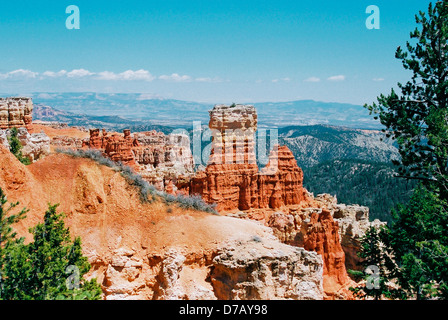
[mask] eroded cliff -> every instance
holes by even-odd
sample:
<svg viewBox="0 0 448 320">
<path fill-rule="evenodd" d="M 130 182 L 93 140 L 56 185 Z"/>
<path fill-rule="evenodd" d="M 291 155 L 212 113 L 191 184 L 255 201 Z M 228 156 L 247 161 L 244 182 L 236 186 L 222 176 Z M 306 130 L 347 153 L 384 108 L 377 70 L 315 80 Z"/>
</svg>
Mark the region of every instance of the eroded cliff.
<svg viewBox="0 0 448 320">
<path fill-rule="evenodd" d="M 48 203 L 60 203 L 59 211 L 64 211 L 72 236 L 81 236 L 83 252 L 88 258 L 92 268 L 87 277 L 96 277 L 102 286 L 104 299 L 308 299 L 323 299 L 322 275 L 323 269 L 322 259 L 317 253 L 283 244 L 273 235 L 271 229 L 253 221 L 247 221 L 191 210 L 182 209 L 174 204 L 169 205 L 159 200 L 152 203 L 141 203 L 138 191 L 123 178 L 120 173 L 89 160 L 60 154 L 53 154 L 29 166 L 24 166 L 6 149 L 0 146 L 0 186 L 8 196 L 9 201 L 20 201 L 20 205 L 30 209 L 25 219 L 15 226 L 20 235 L 25 235 L 30 240 L 29 228 L 42 220 Z"/>
</svg>

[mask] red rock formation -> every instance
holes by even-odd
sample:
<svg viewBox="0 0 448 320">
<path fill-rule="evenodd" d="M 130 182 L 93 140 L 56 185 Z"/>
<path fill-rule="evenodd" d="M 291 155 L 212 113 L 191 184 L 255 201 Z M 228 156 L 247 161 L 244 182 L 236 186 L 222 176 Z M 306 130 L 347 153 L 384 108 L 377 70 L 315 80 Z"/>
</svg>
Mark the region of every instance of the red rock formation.
<svg viewBox="0 0 448 320">
<path fill-rule="evenodd" d="M 271 211 L 264 214 L 268 216 L 266 224 L 271 227 L 277 237 L 283 242 L 287 244 L 305 248 L 307 250 L 316 252 L 322 256 L 324 264 L 323 267 L 323 283 L 326 299 L 351 299 L 352 295 L 348 288 L 353 283 L 347 274 L 345 262 L 346 257 L 345 252 L 340 240 L 340 227 L 338 222 L 334 219 L 331 211 L 326 208 L 300 208 L 300 206 L 289 206 L 287 210 L 279 211 Z M 250 219 L 255 215 L 249 214 Z"/>
<path fill-rule="evenodd" d="M 222 211 L 243 210 L 247 210 L 253 208 L 271 208 L 276 209 L 285 206 L 298 204 L 309 200 L 306 190 L 303 187 L 303 172 L 298 166 L 290 150 L 285 146 L 275 148 L 271 153 L 269 165 L 259 173 L 257 164 L 212 164 L 208 165 L 205 171 L 197 174 L 190 182 L 190 194 L 200 194 L 206 202 L 213 203 L 217 203 L 217 208 Z"/>
<path fill-rule="evenodd" d="M 190 149 L 190 142 L 188 136 L 181 134 L 175 134 L 165 135 L 164 133 L 155 131 L 143 132 L 131 134 L 130 129 L 125 129 L 122 135 L 116 133 L 110 134 L 103 129 L 101 133 L 99 129 L 90 129 L 90 138 L 83 141 L 82 147 L 101 150 L 104 156 L 109 158 L 114 161 L 119 161 L 131 167 L 140 174 L 143 178 L 161 190 L 170 188 L 169 192 L 174 194 L 178 191 L 175 182 L 179 179 L 192 174 L 194 165 L 192 155 Z"/>
<path fill-rule="evenodd" d="M 83 147 L 94 149 L 102 150 L 105 156 L 116 162 L 121 162 L 124 164 L 135 168 L 136 164 L 132 150 L 133 147 L 138 144 L 130 135 L 130 130 L 124 130 L 124 134 L 123 136 L 116 134 L 109 135 L 103 128 L 101 137 L 100 135 L 100 129 L 90 129 L 90 138 L 83 143 Z"/>
<path fill-rule="evenodd" d="M 303 172 L 298 166 L 291 151 L 285 146 L 275 146 L 270 155 L 268 164 L 260 173 L 256 161 L 254 146 L 254 134 L 257 128 L 257 115 L 254 107 L 237 105 L 233 107 L 218 105 L 209 113 L 211 118 L 209 125 L 213 133 L 212 149 L 209 162 L 204 172 L 198 173 L 191 181 L 189 188 L 190 194 L 200 194 L 206 202 L 217 203 L 217 209 L 221 211 L 246 210 L 253 208 L 280 208 L 287 205 L 294 205 L 308 200 L 307 192 L 303 187 Z"/>
<path fill-rule="evenodd" d="M 328 296 L 333 296 L 342 288 L 350 282 L 345 266 L 345 255 L 340 242 L 338 227 L 338 223 L 334 221 L 330 211 L 323 209 L 321 213 L 315 212 L 311 214 L 310 221 L 304 224 L 305 231 L 303 235 L 303 246 L 306 250 L 315 251 L 322 256 L 324 263 L 323 273 L 324 277 L 324 287 L 325 291 Z M 351 295 L 343 290 L 342 294 L 345 294 L 345 298 Z"/>
<path fill-rule="evenodd" d="M 126 165 L 133 167 L 137 166 L 132 152 L 133 143 L 133 139 L 129 136 L 129 131 L 127 135 L 125 129 L 124 137 L 114 134 L 110 136 L 105 137 L 104 150 L 107 157 L 116 162 L 121 162 Z"/>
<path fill-rule="evenodd" d="M 99 129 L 90 129 L 90 136 L 89 140 L 88 140 L 83 143 L 83 147 L 87 147 L 93 149 L 103 149 L 103 143 L 101 138 L 100 137 L 99 133 Z"/>
</svg>

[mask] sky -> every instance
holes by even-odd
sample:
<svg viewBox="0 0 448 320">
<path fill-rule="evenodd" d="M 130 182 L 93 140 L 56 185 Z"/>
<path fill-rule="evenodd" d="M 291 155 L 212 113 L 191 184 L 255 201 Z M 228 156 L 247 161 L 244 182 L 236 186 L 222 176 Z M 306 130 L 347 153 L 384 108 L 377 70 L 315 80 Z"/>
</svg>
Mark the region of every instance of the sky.
<svg viewBox="0 0 448 320">
<path fill-rule="evenodd" d="M 426 11 L 430 0 L 308 0 L 298 1 L 206 0 L 112 1 L 55 0 L 25 1 L 0 1 L 0 94 L 25 94 L 33 92 L 59 92 L 144 93 L 151 97 L 215 103 L 284 101 L 312 99 L 318 101 L 360 104 L 373 102 L 380 93 L 387 93 L 399 82 L 406 82 L 411 77 L 395 57 L 396 47 L 405 45 L 410 32 L 416 28 L 415 15 L 420 10 Z M 365 24 L 371 13 L 365 13 L 368 5 L 376 5 L 379 10 L 380 29 L 368 29 Z M 72 12 L 66 13 L 66 7 L 76 5 L 79 9 L 79 29 L 67 29 L 66 22 Z"/>
</svg>

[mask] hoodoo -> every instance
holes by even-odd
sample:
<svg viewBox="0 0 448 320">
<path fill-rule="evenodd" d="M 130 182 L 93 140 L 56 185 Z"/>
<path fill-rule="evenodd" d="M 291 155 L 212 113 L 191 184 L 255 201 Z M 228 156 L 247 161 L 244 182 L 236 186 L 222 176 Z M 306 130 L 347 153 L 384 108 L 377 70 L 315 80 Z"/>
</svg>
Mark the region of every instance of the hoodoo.
<svg viewBox="0 0 448 320">
<path fill-rule="evenodd" d="M 205 201 L 217 204 L 218 210 L 226 211 L 239 210 L 246 210 L 254 208 L 270 208 L 275 209 L 288 205 L 295 205 L 309 200 L 307 192 L 303 187 L 303 172 L 298 166 L 291 151 L 285 146 L 275 146 L 270 154 L 268 166 L 259 171 L 256 161 L 254 135 L 257 129 L 257 116 L 255 108 L 250 105 L 241 105 L 231 106 L 217 105 L 210 112 L 210 119 L 209 126 L 213 134 L 212 148 L 210 158 L 206 169 L 191 179 L 188 191 L 192 194 L 200 194 Z"/>
</svg>

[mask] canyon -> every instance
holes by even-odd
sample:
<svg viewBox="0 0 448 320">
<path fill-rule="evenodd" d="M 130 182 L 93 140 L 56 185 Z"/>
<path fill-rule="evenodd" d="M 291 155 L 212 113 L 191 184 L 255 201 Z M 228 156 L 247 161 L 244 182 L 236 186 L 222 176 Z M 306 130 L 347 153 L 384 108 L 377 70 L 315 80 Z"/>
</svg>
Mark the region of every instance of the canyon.
<svg viewBox="0 0 448 320">
<path fill-rule="evenodd" d="M 249 105 L 216 105 L 210 112 L 209 126 L 213 133 L 211 153 L 207 167 L 195 171 L 188 134 L 166 134 L 156 131 L 132 132 L 127 128 L 120 133 L 97 129 L 89 130 L 48 123 L 29 123 L 18 129 L 32 135 L 38 130 L 51 141 L 51 150 L 28 166 L 21 165 L 0 143 L 0 185 L 11 200 L 31 209 L 27 219 L 17 228 L 20 234 L 29 236 L 27 229 L 41 219 L 48 203 L 59 203 L 72 232 L 83 239 L 83 249 L 92 266 L 89 277 L 95 277 L 102 285 L 104 299 L 353 299 L 349 287 L 357 284 L 348 276 L 347 269 L 359 269 L 357 253 L 360 239 L 369 226 L 380 222 L 370 222 L 368 207 L 339 205 L 335 196 L 310 194 L 303 186 L 303 172 L 288 147 L 279 145 L 271 146 L 268 165 L 260 169 L 256 162 L 254 137 L 258 121 L 256 109 Z M 99 151 L 103 156 L 126 165 L 159 190 L 175 195 L 201 196 L 204 201 L 217 206 L 218 215 L 178 207 L 160 200 L 150 204 L 141 202 L 135 189 L 117 172 L 87 159 L 71 157 L 56 151 L 61 148 Z"/>
</svg>

